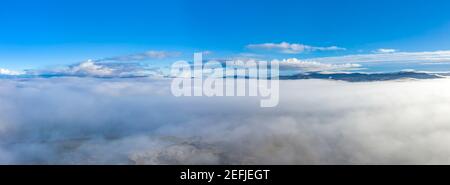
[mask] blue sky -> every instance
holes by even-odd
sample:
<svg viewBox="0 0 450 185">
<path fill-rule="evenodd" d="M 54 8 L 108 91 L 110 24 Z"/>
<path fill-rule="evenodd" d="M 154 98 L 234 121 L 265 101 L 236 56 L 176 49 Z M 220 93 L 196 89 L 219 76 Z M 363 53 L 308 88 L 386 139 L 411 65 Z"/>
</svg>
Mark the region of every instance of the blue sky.
<svg viewBox="0 0 450 185">
<path fill-rule="evenodd" d="M 313 0 L 309 1 L 293 0 L 279 0 L 275 1 L 261 0 L 224 0 L 220 1 L 180 0 L 149 1 L 141 0 L 67 0 L 63 1 L 53 0 L 5 0 L 0 3 L 0 67 L 17 70 L 72 64 L 89 59 L 99 59 L 149 51 L 182 52 L 181 58 L 187 58 L 197 51 L 212 51 L 211 57 L 219 58 L 243 55 L 262 55 L 273 58 L 288 58 L 292 57 L 304 59 L 322 57 L 373 53 L 381 48 L 404 52 L 415 52 L 445 50 L 450 50 L 450 2 L 446 0 L 380 0 L 374 1 L 364 0 Z M 309 49 L 291 51 L 295 44 L 309 47 Z M 283 41 L 288 49 L 281 48 Z M 274 45 L 263 45 L 271 42 Z"/>
</svg>

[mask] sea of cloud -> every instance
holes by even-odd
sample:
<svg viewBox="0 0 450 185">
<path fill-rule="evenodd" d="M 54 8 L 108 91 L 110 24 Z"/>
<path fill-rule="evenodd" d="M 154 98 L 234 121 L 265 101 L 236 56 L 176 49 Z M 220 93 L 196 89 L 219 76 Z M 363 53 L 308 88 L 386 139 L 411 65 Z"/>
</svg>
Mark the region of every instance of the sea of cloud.
<svg viewBox="0 0 450 185">
<path fill-rule="evenodd" d="M 68 77 L 59 78 L 0 79 L 0 164 L 7 164 L 450 164 L 450 79 L 412 80 L 354 83 L 326 80 L 288 80 L 280 82 L 280 104 L 274 108 L 259 108 L 259 97 L 173 97 L 170 91 L 170 79 L 135 78 L 127 79 L 85 78 Z"/>
</svg>

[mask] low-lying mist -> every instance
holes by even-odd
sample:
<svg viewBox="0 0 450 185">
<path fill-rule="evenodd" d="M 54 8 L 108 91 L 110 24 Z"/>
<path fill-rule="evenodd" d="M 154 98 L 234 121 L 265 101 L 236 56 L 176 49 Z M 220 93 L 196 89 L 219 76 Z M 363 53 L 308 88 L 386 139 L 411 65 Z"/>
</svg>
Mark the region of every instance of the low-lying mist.
<svg viewBox="0 0 450 185">
<path fill-rule="evenodd" d="M 276 108 L 260 108 L 258 97 L 173 97 L 170 91 L 170 79 L 146 79 L 53 78 L 49 79 L 0 79 L 0 164 L 7 164 L 450 164 L 450 79 L 414 80 L 354 83 L 326 80 L 286 80 L 280 82 L 280 102 Z"/>
</svg>

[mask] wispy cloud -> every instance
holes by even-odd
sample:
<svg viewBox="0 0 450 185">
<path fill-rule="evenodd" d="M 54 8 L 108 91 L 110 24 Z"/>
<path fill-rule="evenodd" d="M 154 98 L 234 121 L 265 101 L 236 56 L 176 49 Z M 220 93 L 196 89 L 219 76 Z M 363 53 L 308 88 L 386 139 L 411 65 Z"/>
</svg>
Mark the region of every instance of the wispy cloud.
<svg viewBox="0 0 450 185">
<path fill-rule="evenodd" d="M 177 57 L 181 55 L 181 52 L 162 51 L 158 51 L 153 50 L 149 51 L 145 51 L 147 52 L 133 54 L 121 56 L 112 57 L 104 58 L 96 61 L 125 61 L 123 62 L 130 61 L 142 61 L 152 59 L 162 59 L 174 57 Z"/>
<path fill-rule="evenodd" d="M 398 51 L 399 50 L 394 49 L 380 48 L 381 49 L 374 50 L 373 53 L 394 53 Z"/>
<path fill-rule="evenodd" d="M 93 60 L 89 60 L 60 68 L 56 68 L 41 70 L 28 70 L 26 74 L 39 76 L 42 75 L 71 76 L 88 77 L 123 77 L 146 76 L 151 75 L 162 76 L 161 72 L 159 68 L 154 66 L 153 67 L 139 62 L 154 59 L 164 59 L 177 57 L 181 56 L 181 52 L 159 51 L 152 50 L 146 52 L 127 55 L 112 57 L 105 58 Z M 5 71 L 0 71 L 5 73 L 9 71 L 3 70 Z"/>
<path fill-rule="evenodd" d="M 339 47 L 335 46 L 321 47 L 307 45 L 303 44 L 295 43 L 282 42 L 280 43 L 271 43 L 255 44 L 251 44 L 247 45 L 247 48 L 251 49 L 260 50 L 260 49 L 267 50 L 273 50 L 281 53 L 290 54 L 297 54 L 305 52 L 320 51 L 332 51 L 347 50 L 344 48 Z"/>
<path fill-rule="evenodd" d="M 199 52 L 202 53 L 204 55 L 211 55 L 215 52 L 212 51 L 207 50 Z"/>
<path fill-rule="evenodd" d="M 97 62 L 92 60 L 88 60 L 73 65 L 65 66 L 61 68 L 54 68 L 42 70 L 31 70 L 27 71 L 27 75 L 42 76 L 66 76 L 89 77 L 106 77 L 110 78 L 131 77 L 154 76 L 161 76 L 163 75 L 159 67 L 152 66 L 131 62 L 133 63 L 122 63 L 118 62 L 112 63 L 108 63 Z"/>
<path fill-rule="evenodd" d="M 450 50 L 445 50 L 443 51 L 419 52 L 401 52 L 381 53 L 365 54 L 349 55 L 333 57 L 312 58 L 310 59 L 318 62 L 331 63 L 354 63 L 377 62 L 414 62 L 418 63 L 423 62 L 450 62 Z"/>
<path fill-rule="evenodd" d="M 279 62 L 280 68 L 282 70 L 296 70 L 304 72 L 315 72 L 336 71 L 341 71 L 356 70 L 362 67 L 361 66 L 360 64 L 344 63 L 346 64 L 336 64 L 322 63 L 314 61 L 307 61 L 294 58 L 290 58 L 292 59 L 286 59 L 279 61 L 275 60 Z"/>
<path fill-rule="evenodd" d="M 290 59 L 275 60 L 271 60 L 271 61 L 279 64 L 280 73 L 287 72 L 340 72 L 356 70 L 361 69 L 362 65 L 358 64 L 351 63 L 337 64 L 323 63 L 315 61 L 309 60 L 303 60 L 295 58 L 288 58 Z M 248 66 L 248 62 L 257 63 L 261 62 L 259 60 L 251 59 L 239 59 L 235 60 L 226 61 L 228 65 L 233 65 L 230 67 L 237 67 Z"/>
<path fill-rule="evenodd" d="M 362 66 L 363 63 L 378 62 L 399 63 L 399 62 L 419 64 L 435 64 L 450 63 L 450 50 L 444 51 L 420 52 L 388 52 L 386 48 L 382 53 L 358 54 L 332 57 L 310 58 L 306 59 L 292 58 L 269 60 L 263 55 L 255 53 L 242 53 L 238 55 L 216 59 L 209 59 L 225 63 L 227 61 L 244 61 L 242 62 L 252 61 L 256 62 L 261 60 L 268 61 L 275 61 L 279 62 L 281 72 L 345 72 L 371 68 L 366 66 Z M 136 56 L 133 60 L 129 57 L 137 55 L 129 55 L 126 57 L 112 59 L 89 60 L 60 68 L 56 68 L 41 70 L 30 70 L 26 71 L 26 75 L 43 76 L 67 76 L 90 77 L 131 77 L 154 76 L 160 77 L 169 76 L 167 66 L 161 65 L 153 65 L 136 61 Z M 25 73 L 4 69 L 0 69 L 0 75 L 20 75 Z M 162 58 L 173 55 L 155 52 L 148 52 L 146 55 L 158 58 Z M 123 61 L 131 61 L 129 62 L 121 62 Z"/>
</svg>

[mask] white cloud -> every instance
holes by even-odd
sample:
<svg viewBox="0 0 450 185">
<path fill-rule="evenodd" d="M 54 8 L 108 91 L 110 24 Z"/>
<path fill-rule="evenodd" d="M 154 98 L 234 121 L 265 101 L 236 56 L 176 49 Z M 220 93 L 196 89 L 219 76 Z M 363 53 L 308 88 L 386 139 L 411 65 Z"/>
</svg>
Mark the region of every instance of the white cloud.
<svg viewBox="0 0 450 185">
<path fill-rule="evenodd" d="M 331 51 L 346 50 L 345 48 L 341 48 L 336 46 L 324 47 L 318 47 L 295 43 L 282 42 L 280 43 L 271 43 L 255 44 L 251 44 L 247 45 L 247 48 L 252 49 L 254 49 L 275 50 L 275 51 L 287 54 L 296 54 L 305 52 L 320 51 Z"/>
<path fill-rule="evenodd" d="M 276 60 L 275 61 L 279 62 L 280 68 L 281 70 L 286 69 L 292 69 L 301 71 L 306 72 L 313 72 L 334 71 L 338 71 L 355 70 L 360 68 L 362 66 L 359 64 L 346 63 L 344 64 L 336 64 L 322 63 L 314 61 L 309 61 L 301 60 L 294 58 L 290 58 L 292 59 L 284 59 L 280 61 Z"/>
<path fill-rule="evenodd" d="M 113 75 L 114 71 L 114 70 L 107 67 L 95 64 L 92 60 L 88 60 L 88 61 L 80 63 L 81 64 L 72 67 L 67 71 L 68 73 L 76 75 L 99 76 L 109 76 Z"/>
<path fill-rule="evenodd" d="M 280 71 L 280 73 L 287 71 L 290 73 L 293 72 L 341 72 L 361 69 L 362 65 L 353 63 L 334 64 L 328 63 L 323 63 L 311 60 L 303 60 L 295 58 L 288 58 L 290 59 L 274 60 L 270 61 L 273 62 L 278 63 Z M 219 60 L 225 65 L 232 65 L 226 67 L 248 67 L 249 63 L 254 64 L 258 64 L 258 62 L 265 60 L 259 60 L 251 58 L 239 57 L 241 58 L 235 58 L 232 60 Z"/>
<path fill-rule="evenodd" d="M 243 97 L 173 97 L 170 93 L 170 80 L 132 79 L 52 78 L 53 79 L 0 80 L 0 163 L 5 164 L 278 164 L 449 164 L 450 120 L 448 113 L 450 109 L 450 79 L 445 79 L 391 82 L 353 83 L 319 80 L 298 80 L 280 81 L 280 105 L 272 109 L 259 109 L 259 98 Z"/>
<path fill-rule="evenodd" d="M 281 70 L 297 70 L 301 72 L 306 72 L 345 71 L 361 69 L 363 63 L 378 62 L 389 62 L 393 63 L 398 62 L 426 64 L 450 63 L 450 50 L 446 51 L 418 52 L 404 52 L 382 53 L 347 55 L 334 57 L 329 57 L 302 59 L 293 58 L 278 60 L 273 60 L 279 62 Z M 135 62 L 126 62 L 94 61 L 90 60 L 79 64 L 70 66 L 60 69 L 52 69 L 44 71 L 34 70 L 27 71 L 28 74 L 52 74 L 74 76 L 114 77 L 150 76 L 165 76 L 169 75 L 167 70 L 165 71 L 160 67 L 145 65 Z M 244 53 L 229 59 L 232 61 L 260 61 L 265 56 L 249 53 Z M 20 74 L 22 73 L 6 70 L 2 70 L 2 74 Z M 224 62 L 228 59 L 218 59 L 218 61 Z"/>
<path fill-rule="evenodd" d="M 211 55 L 215 52 L 212 51 L 206 50 L 205 51 L 201 51 L 202 55 Z"/>
<path fill-rule="evenodd" d="M 398 51 L 399 50 L 393 49 L 379 48 L 381 49 L 378 49 L 372 52 L 377 53 L 394 53 Z"/>
<path fill-rule="evenodd" d="M 28 70 L 26 74 L 37 76 L 67 76 L 90 77 L 109 77 L 113 78 L 128 77 L 137 77 L 148 76 L 159 77 L 164 76 L 163 71 L 162 73 L 161 68 L 133 62 L 101 62 L 90 60 L 73 65 L 67 66 L 60 68 L 52 68 L 41 70 Z"/>
<path fill-rule="evenodd" d="M 420 62 L 446 62 L 450 61 L 450 50 L 445 50 L 441 51 L 421 52 L 403 52 L 385 53 L 365 54 L 349 55 L 333 57 L 312 58 L 309 60 L 313 60 L 318 62 L 329 63 L 354 63 L 377 62 Z"/>
<path fill-rule="evenodd" d="M 16 71 L 5 69 L 0 68 L 0 75 L 8 75 L 12 76 L 16 75 L 20 75 L 24 74 L 24 72 Z"/>
<path fill-rule="evenodd" d="M 162 59 L 174 57 L 177 57 L 181 55 L 181 53 L 179 52 L 159 51 L 152 50 L 148 51 L 141 53 L 134 54 L 122 56 L 111 57 L 98 60 L 96 61 L 121 61 L 125 62 L 130 61 L 140 61 L 152 59 Z"/>
</svg>

